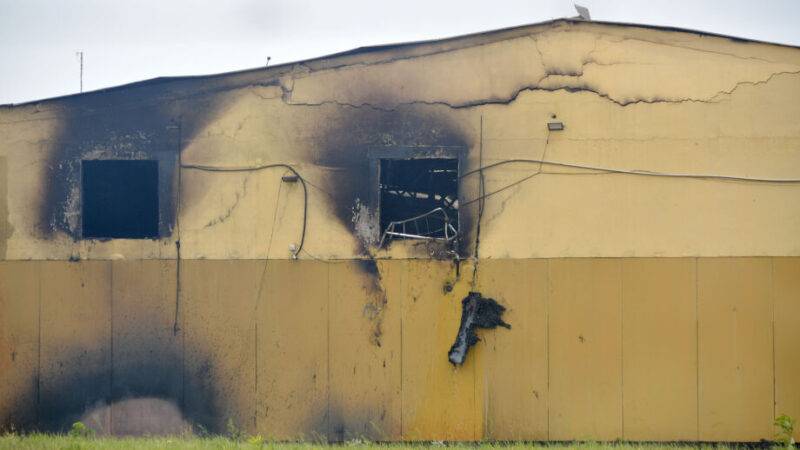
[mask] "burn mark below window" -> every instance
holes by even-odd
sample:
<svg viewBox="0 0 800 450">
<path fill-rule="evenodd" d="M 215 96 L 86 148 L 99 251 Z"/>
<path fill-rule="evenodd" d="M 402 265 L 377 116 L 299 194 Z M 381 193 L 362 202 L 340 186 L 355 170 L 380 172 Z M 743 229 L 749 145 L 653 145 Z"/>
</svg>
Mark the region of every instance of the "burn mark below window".
<svg viewBox="0 0 800 450">
<path fill-rule="evenodd" d="M 158 237 L 159 212 L 158 203 L 158 162 L 154 160 L 85 160 L 81 162 L 82 172 L 82 234 L 84 238 L 122 238 L 145 239 Z"/>
<path fill-rule="evenodd" d="M 417 159 L 380 159 L 380 228 L 384 234 L 384 239 L 387 235 L 393 239 L 452 239 L 458 231 L 458 160 L 454 158 L 421 158 Z"/>
</svg>

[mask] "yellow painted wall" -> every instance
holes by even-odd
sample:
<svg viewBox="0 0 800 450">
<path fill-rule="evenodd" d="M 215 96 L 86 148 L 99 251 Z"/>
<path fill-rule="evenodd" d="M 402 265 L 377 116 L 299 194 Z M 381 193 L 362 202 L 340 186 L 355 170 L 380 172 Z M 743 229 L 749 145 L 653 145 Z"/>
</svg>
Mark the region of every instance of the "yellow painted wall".
<svg viewBox="0 0 800 450">
<path fill-rule="evenodd" d="M 623 428 L 626 439 L 637 440 L 697 440 L 698 400 L 697 385 L 698 375 L 697 352 L 697 263 L 695 259 L 654 259 L 626 259 L 622 261 L 622 388 Z"/>
<path fill-rule="evenodd" d="M 3 262 L 3 300 L 19 306 L 4 309 L 31 323 L 3 321 L 3 379 L 12 381 L 2 390 L 4 423 L 68 411 L 79 414 L 89 390 L 102 403 L 107 391 L 153 392 L 179 404 L 187 418 L 224 433 L 229 421 L 244 432 L 282 438 L 332 439 L 477 440 L 486 437 L 503 440 L 695 440 L 750 441 L 772 438 L 772 419 L 783 412 L 797 416 L 795 353 L 789 325 L 800 319 L 793 292 L 798 262 L 797 258 L 668 259 L 563 259 L 481 260 L 476 285 L 508 308 L 505 317 L 513 328 L 477 331 L 482 341 L 471 350 L 464 365 L 453 368 L 446 358 L 460 321 L 460 301 L 470 286 L 471 266 L 463 263 L 459 280 L 448 262 L 380 261 L 378 282 L 352 262 L 269 261 L 264 271 L 264 261 L 185 261 L 181 266 L 180 332 L 173 336 L 175 263 L 159 261 L 115 262 Z M 127 417 L 112 406 L 98 422 L 122 433 Z M 443 294 L 441 280 L 455 281 L 452 292 Z M 160 381 L 168 385 L 166 394 L 153 391 Z M 145 274 L 153 284 L 131 283 Z M 380 347 L 375 340 L 376 321 L 380 323 Z M 41 320 L 41 342 L 35 325 Z"/>
<path fill-rule="evenodd" d="M 800 417 L 797 321 L 800 317 L 800 184 L 635 176 L 528 163 L 503 164 L 485 171 L 486 202 L 481 221 L 479 260 L 437 260 L 419 242 L 398 242 L 379 250 L 362 228 L 376 212 L 369 198 L 367 151 L 398 146 L 466 148 L 464 172 L 511 159 L 536 159 L 618 169 L 671 173 L 800 179 L 800 50 L 793 48 L 669 30 L 562 20 L 545 24 L 390 49 L 370 51 L 214 77 L 155 82 L 69 98 L 0 108 L 0 381 L 0 424 L 59 426 L 80 418 L 107 432 L 126 434 L 147 421 L 143 414 L 117 404 L 127 398 L 161 398 L 178 409 L 184 420 L 224 433 L 230 424 L 246 433 L 277 438 L 423 440 L 558 440 L 587 439 L 748 441 L 773 438 L 772 419 L 782 413 Z M 158 158 L 161 169 L 161 236 L 157 239 L 81 239 L 79 161 L 94 158 Z M 504 304 L 511 329 L 485 330 L 463 366 L 453 367 L 445 358 L 459 326 L 462 299 L 473 289 Z M 473 255 L 477 217 L 478 176 L 461 179 L 462 256 Z M 236 173 L 174 168 L 177 163 L 225 168 L 289 163 L 308 183 L 304 250 L 293 261 L 291 246 L 300 244 L 305 198 L 301 183 L 283 183 L 284 166 Z M 563 121 L 565 130 L 547 132 L 549 121 Z"/>
<path fill-rule="evenodd" d="M 559 22 L 390 50 L 374 51 L 199 80 L 181 80 L 74 98 L 0 109 L 0 154 L 11 188 L 4 194 L 8 215 L 4 242 L 6 259 L 125 259 L 176 258 L 175 233 L 157 240 L 83 241 L 59 229 L 44 236 L 37 230 L 42 208 L 65 207 L 65 221 L 77 226 L 79 190 L 74 184 L 60 203 L 48 198 L 51 158 L 98 157 L 137 148 L 158 151 L 182 148 L 181 163 L 240 168 L 271 163 L 292 164 L 309 182 L 307 249 L 299 258 L 359 258 L 364 247 L 352 233 L 351 212 L 364 193 L 352 194 L 344 187 L 367 177 L 363 163 L 368 148 L 402 145 L 460 145 L 468 148 L 466 170 L 513 158 L 528 158 L 621 169 L 683 174 L 712 174 L 762 178 L 800 178 L 800 104 L 800 51 L 795 48 L 649 28 L 578 22 Z M 481 255 L 494 258 L 571 257 L 650 257 L 799 256 L 800 192 L 796 185 L 643 177 L 529 164 L 508 164 L 485 171 L 486 191 L 493 193 L 485 208 Z M 183 259 L 289 259 L 289 245 L 299 243 L 303 198 L 300 185 L 279 182 L 286 169 L 276 168 L 253 172 L 220 173 L 183 170 L 180 185 L 180 235 Z M 478 196 L 477 176 L 463 179 L 461 201 L 466 203 Z M 91 127 L 100 118 L 125 131 L 107 136 Z M 163 117 L 136 130 L 133 119 Z M 548 121 L 564 122 L 564 131 L 547 132 Z M 461 213 L 475 218 L 477 203 L 471 203 Z M 410 256 L 399 247 L 384 254 L 392 257 Z M 528 227 L 531 210 L 535 212 L 536 232 Z M 467 227 L 468 246 L 475 228 Z"/>
<path fill-rule="evenodd" d="M 40 320 L 40 264 L 36 262 L 24 264 L 0 261 L 0 352 L 0 376 L 4 381 L 4 387 L 0 392 L 0 411 L 5 423 L 16 421 L 23 423 L 35 422 L 38 417 L 37 399 L 39 364 Z"/>
</svg>

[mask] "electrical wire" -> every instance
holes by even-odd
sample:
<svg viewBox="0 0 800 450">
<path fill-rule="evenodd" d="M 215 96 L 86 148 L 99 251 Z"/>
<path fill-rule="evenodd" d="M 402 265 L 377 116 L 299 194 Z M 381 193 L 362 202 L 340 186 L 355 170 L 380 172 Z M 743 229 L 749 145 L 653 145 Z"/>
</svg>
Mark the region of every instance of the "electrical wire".
<svg viewBox="0 0 800 450">
<path fill-rule="evenodd" d="M 590 170 L 611 173 L 645 176 L 681 178 L 704 179 L 734 181 L 756 182 L 767 183 L 800 183 L 800 179 L 780 179 L 756 178 L 726 175 L 700 174 L 684 174 L 653 172 L 634 170 L 615 169 L 576 164 L 551 161 L 536 159 L 510 159 L 501 161 L 470 171 L 464 173 L 458 178 L 463 178 L 473 174 L 487 170 L 502 165 L 512 163 L 531 163 Z"/>
<path fill-rule="evenodd" d="M 483 202 L 487 198 L 506 190 L 523 182 L 529 179 L 541 174 L 542 173 L 537 171 L 523 178 L 516 181 L 497 190 L 491 192 L 487 194 L 484 189 L 482 193 L 477 197 L 471 200 L 466 201 L 461 204 L 462 208 L 475 202 Z"/>
<path fill-rule="evenodd" d="M 188 165 L 180 165 L 181 169 L 187 169 L 214 172 L 250 172 L 279 167 L 285 168 L 293 173 L 301 183 L 304 195 L 303 218 L 303 222 L 300 242 L 293 255 L 296 259 L 303 248 L 305 239 L 307 223 L 308 201 L 308 191 L 305 179 L 290 165 L 281 163 L 270 164 L 255 166 L 233 167 L 223 167 L 187 164 Z"/>
<path fill-rule="evenodd" d="M 481 223 L 484 211 L 485 201 L 485 180 L 483 172 L 482 160 L 483 152 L 483 117 L 481 114 L 480 119 L 480 129 L 479 162 L 479 196 L 476 200 L 478 201 L 478 214 L 476 226 L 473 260 L 473 271 L 471 283 L 471 290 L 475 292 L 479 260 L 479 247 L 481 228 Z"/>
</svg>

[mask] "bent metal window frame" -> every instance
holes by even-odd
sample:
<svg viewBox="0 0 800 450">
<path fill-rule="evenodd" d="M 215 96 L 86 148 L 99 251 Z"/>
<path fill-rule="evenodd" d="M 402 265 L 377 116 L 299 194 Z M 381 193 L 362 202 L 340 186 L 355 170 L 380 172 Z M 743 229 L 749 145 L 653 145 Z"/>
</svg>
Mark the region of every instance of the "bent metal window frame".
<svg viewBox="0 0 800 450">
<path fill-rule="evenodd" d="M 386 241 L 394 239 L 409 239 L 450 241 L 455 240 L 460 229 L 461 214 L 458 210 L 458 205 L 461 201 L 460 177 L 468 149 L 460 146 L 394 146 L 372 149 L 367 153 L 370 165 L 370 204 L 375 206 L 377 213 L 373 220 L 377 221 L 375 228 L 379 233 L 375 240 L 381 249 Z M 403 218 L 394 218 L 388 222 L 383 212 L 383 191 L 381 170 L 386 168 L 388 162 L 399 160 L 455 160 L 457 178 L 455 182 L 456 200 L 450 215 L 444 210 L 449 208 L 436 207 L 428 211 L 420 211 Z M 439 222 L 445 224 L 440 230 L 441 234 L 436 236 L 414 233 L 420 225 L 413 221 Z M 447 162 L 442 161 L 443 166 L 451 166 Z"/>
</svg>

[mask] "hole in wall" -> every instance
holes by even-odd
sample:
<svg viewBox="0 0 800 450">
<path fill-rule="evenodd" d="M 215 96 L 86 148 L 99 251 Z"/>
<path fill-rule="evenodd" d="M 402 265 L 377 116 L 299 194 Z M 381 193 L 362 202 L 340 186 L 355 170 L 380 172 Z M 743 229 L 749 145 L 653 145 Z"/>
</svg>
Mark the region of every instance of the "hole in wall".
<svg viewBox="0 0 800 450">
<path fill-rule="evenodd" d="M 454 232 L 458 231 L 458 160 L 454 158 L 422 158 L 418 159 L 380 159 L 380 230 L 386 230 L 390 223 L 406 221 L 411 218 L 421 217 L 403 224 L 402 235 L 393 236 L 394 239 L 419 237 L 432 238 L 445 238 L 449 236 L 446 226 L 448 222 L 454 227 Z M 444 214 L 427 214 L 440 207 Z"/>
<path fill-rule="evenodd" d="M 87 238 L 129 238 L 138 239 L 157 238 L 159 221 L 158 188 L 158 162 L 154 160 L 85 160 L 81 162 L 82 176 L 82 237 Z"/>
</svg>

